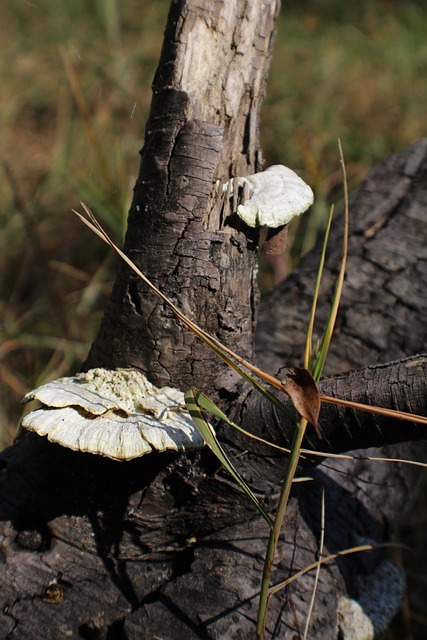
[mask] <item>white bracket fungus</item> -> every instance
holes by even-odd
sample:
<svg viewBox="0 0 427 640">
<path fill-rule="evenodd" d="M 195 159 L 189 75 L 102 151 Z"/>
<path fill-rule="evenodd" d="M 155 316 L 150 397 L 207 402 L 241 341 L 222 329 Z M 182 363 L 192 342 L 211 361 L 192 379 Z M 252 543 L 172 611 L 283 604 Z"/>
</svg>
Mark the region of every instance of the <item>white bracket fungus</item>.
<svg viewBox="0 0 427 640">
<path fill-rule="evenodd" d="M 25 416 L 22 421 L 23 427 L 73 450 L 97 454 L 117 460 L 131 460 L 153 451 L 173 450 L 178 451 L 202 447 L 204 442 L 184 405 L 184 395 L 180 390 L 169 387 L 157 388 L 149 382 L 142 372 L 135 369 L 106 370 L 98 368 L 72 377 L 64 377 L 41 386 L 25 395 L 23 402 L 38 399 L 43 406 Z"/>
<path fill-rule="evenodd" d="M 403 603 L 406 591 L 406 583 L 404 573 L 402 569 L 389 560 L 384 560 L 375 570 L 372 574 L 366 577 L 364 581 L 360 581 L 358 601 L 345 597 L 339 597 L 337 615 L 340 637 L 344 640 L 372 640 L 383 636 L 395 615 Z"/>
<path fill-rule="evenodd" d="M 249 199 L 237 207 L 237 215 L 250 227 L 266 226 L 270 228 L 276 228 L 289 223 L 291 219 L 307 210 L 313 203 L 313 193 L 311 188 L 292 170 L 282 165 L 274 165 L 263 171 L 250 176 L 231 179 L 231 192 L 233 188 L 233 180 L 237 180 L 239 187 L 249 186 Z M 228 182 L 222 186 L 224 192 L 228 190 Z"/>
</svg>

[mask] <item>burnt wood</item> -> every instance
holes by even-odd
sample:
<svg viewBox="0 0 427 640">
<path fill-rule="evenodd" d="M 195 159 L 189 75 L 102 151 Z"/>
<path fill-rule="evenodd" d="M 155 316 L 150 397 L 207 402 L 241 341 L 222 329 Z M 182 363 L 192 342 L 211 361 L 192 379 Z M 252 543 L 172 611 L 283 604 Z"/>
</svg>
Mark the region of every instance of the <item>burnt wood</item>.
<svg viewBox="0 0 427 640">
<path fill-rule="evenodd" d="M 254 637 L 260 580 L 268 528 L 207 450 L 184 455 L 152 454 L 126 464 L 73 452 L 28 433 L 17 444 L 1 454 L 0 509 L 0 637 L 25 640 L 90 639 L 180 640 Z M 152 104 L 125 244 L 126 251 L 163 290 L 202 325 L 242 354 L 252 357 L 257 304 L 254 276 L 257 236 L 230 220 L 219 181 L 259 170 L 258 121 L 279 2 L 255 2 L 172 1 L 161 60 L 154 84 Z M 352 207 L 352 231 L 346 292 L 330 359 L 330 371 L 337 373 L 415 354 L 425 349 L 422 292 L 425 282 L 426 141 L 421 142 L 380 164 L 370 175 Z M 287 428 L 175 320 L 125 268 L 121 267 L 99 333 L 84 366 L 138 366 L 158 384 L 197 385 L 262 434 L 265 428 L 277 441 L 287 441 Z M 364 460 L 326 461 L 301 470 L 312 481 L 295 485 L 274 570 L 274 580 L 281 581 L 316 559 L 321 525 L 321 487 L 326 491 L 326 553 L 332 553 L 365 540 L 386 541 L 419 474 L 415 467 L 374 463 Z M 257 336 L 259 361 L 271 370 L 298 362 L 317 257 L 313 252 L 279 290 L 264 297 Z M 425 358 L 377 369 L 370 368 L 323 382 L 328 392 L 360 397 L 423 412 Z M 337 612 L 341 595 L 359 598 L 363 583 L 382 562 L 381 550 L 342 559 L 321 571 L 309 638 L 337 639 L 340 633 Z M 387 425 L 329 408 L 322 421 L 323 441 L 310 440 L 311 445 L 336 451 L 415 438 L 417 442 L 399 444 L 398 453 L 426 461 L 427 451 L 416 427 L 391 425 L 394 436 L 389 438 Z M 275 509 L 285 458 L 243 441 L 223 427 L 219 431 L 230 454 L 237 453 L 236 464 L 269 511 Z M 292 638 L 306 619 L 314 577 L 309 573 L 272 599 L 268 619 L 268 638 Z M 339 254 L 334 248 L 326 270 L 326 305 Z M 397 381 L 390 390 L 382 381 L 387 379 Z M 396 454 L 395 444 L 382 453 Z"/>
</svg>

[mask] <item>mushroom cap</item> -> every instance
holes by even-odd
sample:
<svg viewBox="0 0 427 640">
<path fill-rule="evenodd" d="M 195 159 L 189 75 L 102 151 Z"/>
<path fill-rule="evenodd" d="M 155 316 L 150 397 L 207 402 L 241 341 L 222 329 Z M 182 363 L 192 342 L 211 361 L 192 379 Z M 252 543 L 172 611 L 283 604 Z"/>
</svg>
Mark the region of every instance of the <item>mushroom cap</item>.
<svg viewBox="0 0 427 640">
<path fill-rule="evenodd" d="M 238 206 L 237 213 L 242 220 L 250 227 L 264 226 L 275 228 L 289 223 L 291 219 L 307 210 L 313 203 L 314 196 L 312 190 L 294 171 L 282 165 L 273 165 L 264 171 L 244 178 L 238 178 L 239 186 L 243 186 L 246 182 L 249 186 L 249 198 L 245 203 Z"/>
<path fill-rule="evenodd" d="M 180 390 L 170 387 L 157 388 L 137 369 L 108 370 L 99 368 L 71 377 L 64 377 L 45 384 L 26 394 L 23 401 L 39 400 L 43 406 L 28 414 L 22 420 L 22 426 L 54 442 L 71 449 L 105 456 L 117 460 L 130 460 L 153 451 L 173 450 L 178 451 L 202 447 L 205 443 L 184 406 L 184 395 Z"/>
</svg>

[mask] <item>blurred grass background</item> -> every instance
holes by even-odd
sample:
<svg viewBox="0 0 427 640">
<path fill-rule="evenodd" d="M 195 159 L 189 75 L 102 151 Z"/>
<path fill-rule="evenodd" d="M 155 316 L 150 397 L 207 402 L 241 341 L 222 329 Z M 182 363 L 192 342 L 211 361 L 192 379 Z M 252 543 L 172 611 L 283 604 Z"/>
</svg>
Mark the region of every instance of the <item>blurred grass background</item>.
<svg viewBox="0 0 427 640">
<path fill-rule="evenodd" d="M 150 85 L 159 56 L 169 1 L 165 0 L 100 0 L 59 3 L 54 0 L 7 0 L 2 4 L 0 84 L 0 188 L 2 196 L 0 235 L 0 312 L 2 317 L 0 343 L 0 446 L 6 446 L 12 439 L 21 414 L 20 401 L 25 392 L 45 381 L 78 370 L 94 335 L 113 279 L 113 261 L 109 251 L 78 223 L 69 211 L 83 200 L 96 211 L 116 239 L 121 238 L 138 168 L 138 155 L 151 96 Z M 302 174 L 315 190 L 315 207 L 293 230 L 292 263 L 313 244 L 331 203 L 340 201 L 341 193 L 337 138 L 342 140 L 351 190 L 358 187 L 366 172 L 383 157 L 427 134 L 427 2 L 423 0 L 360 0 L 355 4 L 338 0 L 289 0 L 282 11 L 263 114 L 262 138 L 266 165 L 282 162 Z M 427 638 L 427 568 L 424 533 L 427 523 L 426 492 L 422 490 L 404 521 L 405 541 L 416 548 L 417 565 L 409 566 L 410 598 L 388 638 Z M 276 277 L 282 277 L 290 264 L 276 264 Z M 264 264 L 266 285 L 275 279 Z"/>
</svg>

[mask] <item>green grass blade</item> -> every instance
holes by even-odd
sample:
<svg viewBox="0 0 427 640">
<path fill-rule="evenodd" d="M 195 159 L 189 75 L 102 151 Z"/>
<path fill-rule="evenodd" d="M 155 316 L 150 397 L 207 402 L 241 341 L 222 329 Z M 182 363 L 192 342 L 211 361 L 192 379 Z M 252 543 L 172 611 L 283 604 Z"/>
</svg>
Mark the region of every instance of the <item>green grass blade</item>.
<svg viewBox="0 0 427 640">
<path fill-rule="evenodd" d="M 276 449 L 284 453 L 289 454 L 290 450 L 270 442 L 244 429 L 240 426 L 233 422 L 203 393 L 197 390 L 197 401 L 199 406 L 207 411 L 220 420 L 226 423 L 246 436 L 259 442 L 265 445 Z"/>
<path fill-rule="evenodd" d="M 342 256 L 339 274 L 338 275 L 332 302 L 328 317 L 327 323 L 318 348 L 316 351 L 313 362 L 310 368 L 312 375 L 316 382 L 320 379 L 326 359 L 333 333 L 340 303 L 344 281 L 347 260 L 348 248 L 349 222 L 349 205 L 347 176 L 341 143 L 339 139 L 338 143 L 340 156 L 340 160 L 343 174 L 344 198 L 344 227 Z"/>
<path fill-rule="evenodd" d="M 263 508 L 256 497 L 240 475 L 233 466 L 217 439 L 214 430 L 208 423 L 203 416 L 199 402 L 200 395 L 197 389 L 190 389 L 184 396 L 187 409 L 191 416 L 197 428 L 207 444 L 223 466 L 241 488 L 271 529 L 273 528 L 273 522 Z M 224 415 L 209 400 L 206 404 L 206 396 L 202 400 L 204 404 L 212 407 L 214 415 Z"/>
<path fill-rule="evenodd" d="M 323 274 L 324 267 L 326 256 L 326 252 L 334 211 L 334 207 L 332 204 L 329 214 L 323 242 L 322 251 L 317 274 L 314 292 L 306 338 L 306 345 L 304 361 L 304 368 L 309 369 L 312 361 L 313 351 L 312 340 L 316 311 L 320 288 L 321 281 Z"/>
<path fill-rule="evenodd" d="M 257 638 L 264 638 L 268 603 L 270 595 L 269 588 L 274 559 L 291 490 L 300 456 L 300 451 L 307 425 L 307 421 L 301 417 L 295 431 L 290 454 L 286 461 L 284 475 L 277 509 L 274 520 L 274 524 L 269 536 L 264 564 L 257 621 Z"/>
</svg>

